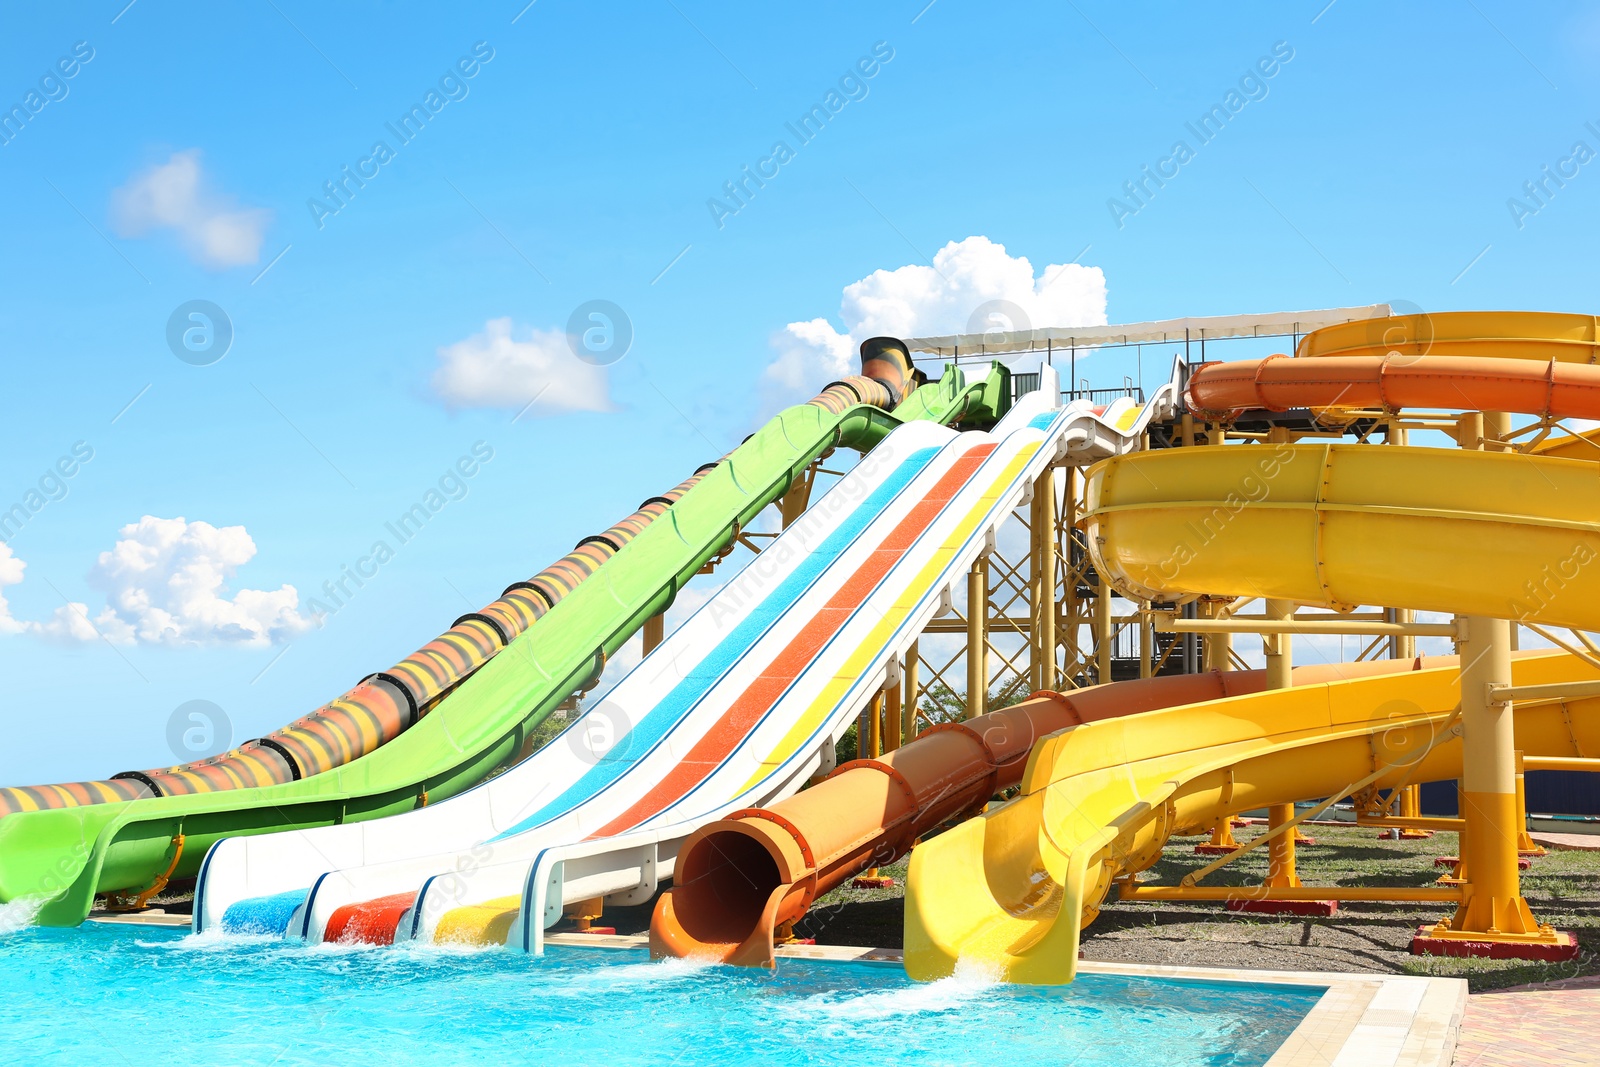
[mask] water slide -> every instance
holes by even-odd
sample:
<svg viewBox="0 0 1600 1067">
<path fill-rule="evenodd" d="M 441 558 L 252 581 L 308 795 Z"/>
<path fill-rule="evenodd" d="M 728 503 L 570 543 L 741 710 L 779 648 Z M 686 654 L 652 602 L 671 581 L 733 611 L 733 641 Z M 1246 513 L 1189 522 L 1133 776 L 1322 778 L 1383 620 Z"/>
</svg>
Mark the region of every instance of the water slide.
<svg viewBox="0 0 1600 1067">
<path fill-rule="evenodd" d="M 881 815 L 902 801 L 926 816 L 929 809 L 947 815 L 964 810 L 976 798 L 980 807 L 996 787 L 987 764 L 973 777 L 965 768 L 933 759 L 924 765 L 939 768 L 927 780 L 897 764 L 893 753 L 882 760 L 858 760 L 834 771 L 825 783 L 769 807 L 757 807 L 759 798 L 747 791 L 694 824 L 680 823 L 673 829 L 683 837 L 673 889 L 660 901 L 651 929 L 657 953 L 770 964 L 775 924 L 798 916 L 815 896 L 874 862 L 889 862 L 880 847 L 890 828 L 907 847 L 917 832 Z M 966 542 L 941 548 L 947 557 L 940 569 L 909 574 L 885 610 L 885 622 L 862 634 L 838 668 L 828 661 L 817 666 L 834 675 L 834 683 L 869 695 L 895 679 L 889 673 L 948 597 L 949 583 L 959 580 L 981 551 L 978 529 L 962 531 Z M 1025 485 L 1037 479 L 1048 463 L 1081 463 L 1138 449 L 1146 427 L 1173 414 L 1177 374 L 1143 405 L 1123 399 L 1103 411 L 1078 401 L 1057 415 L 1051 431 L 1059 443 L 1030 464 Z M 967 724 L 937 727 L 917 747 L 985 751 L 991 740 L 1014 757 L 1025 752 L 1038 733 L 1028 721 L 997 713 L 995 729 L 978 734 Z M 630 844 L 626 835 L 608 842 L 553 851 L 538 862 L 523 895 L 523 910 L 536 913 L 574 866 L 587 873 L 597 852 L 624 849 Z M 798 914 L 783 912 L 777 904 L 798 879 L 777 877 L 798 867 L 806 867 Z M 791 822 L 819 796 L 830 798 L 809 825 L 810 841 Z M 832 860 L 827 841 L 852 848 L 850 863 L 837 862 L 819 884 L 816 867 Z M 862 702 L 834 704 L 841 729 Z M 915 803 L 915 789 L 936 798 L 932 809 Z"/>
<path fill-rule="evenodd" d="M 1272 598 L 1336 609 L 1375 604 L 1591 629 L 1600 624 L 1600 574 L 1585 565 L 1600 556 L 1595 460 L 1389 445 L 1274 445 L 1181 449 L 1109 459 L 1088 472 L 1086 521 L 1095 567 L 1126 595 L 1166 600 L 1191 593 Z M 1462 748 L 1450 716 L 1459 701 L 1459 669 L 1422 663 L 1414 670 L 1231 697 L 1062 730 L 1035 746 L 1016 799 L 926 842 L 913 853 L 906 907 L 906 964 L 916 978 L 950 974 L 960 958 L 982 960 L 1016 982 L 1068 982 L 1075 974 L 1079 934 L 1113 883 L 1153 864 L 1169 834 L 1199 832 L 1228 813 L 1341 792 L 1373 774 L 1376 787 L 1462 776 Z M 1600 417 L 1600 372 L 1592 317 L 1474 314 L 1331 328 L 1308 337 L 1298 357 L 1201 367 L 1188 383 L 1190 409 L 1221 416 L 1249 408 L 1322 410 L 1325 419 L 1361 408 L 1437 408 L 1515 412 L 1547 419 Z M 1600 741 L 1592 698 L 1516 705 L 1515 745 L 1529 755 L 1580 755 Z M 1511 666 L 1514 685 L 1594 680 L 1594 667 L 1557 651 L 1522 655 Z"/>
<path fill-rule="evenodd" d="M 1439 744 L 1416 769 L 1408 766 L 1454 704 L 1455 666 L 1408 663 L 1300 669 L 1294 690 L 1261 693 L 1259 672 L 1123 683 L 1070 694 L 1040 694 L 1023 705 L 927 735 L 867 767 L 850 769 L 783 804 L 706 826 L 685 845 L 678 884 L 658 905 L 651 933 L 654 952 L 770 964 L 773 926 L 799 917 L 816 897 L 869 863 L 884 863 L 957 813 L 980 809 L 998 788 L 1020 783 L 1021 797 L 924 843 L 913 852 L 906 916 L 907 967 L 918 978 L 948 975 L 962 956 L 987 959 L 1016 981 L 1065 982 L 1074 973 L 1078 933 L 1116 876 L 1150 866 L 1169 833 L 1201 831 L 1231 812 L 1333 792 L 1364 776 L 1390 747 L 1398 769 L 1378 785 L 1460 776 L 1460 742 Z M 1097 568 L 1129 596 L 1166 600 L 1193 592 L 1275 598 L 1339 608 L 1375 603 L 1592 626 L 1597 578 L 1570 564 L 1600 553 L 1594 523 L 1594 461 L 1397 447 L 1272 445 L 1261 447 L 1178 449 L 1110 458 L 1090 472 L 1089 540 Z M 1224 417 L 1245 409 L 1307 408 L 1335 425 L 1363 408 L 1417 407 L 1522 411 L 1550 418 L 1594 417 L 1600 402 L 1593 317 L 1469 313 L 1376 320 L 1323 329 L 1305 338 L 1299 357 L 1198 367 L 1188 385 L 1190 410 Z M 1518 710 L 1518 746 L 1564 756 L 1593 750 L 1548 706 Z M 1593 669 L 1560 654 L 1518 659 L 1517 683 L 1593 677 Z M 1560 445 L 1562 457 L 1593 445 Z"/>
<path fill-rule="evenodd" d="M 73 926 L 87 915 L 98 892 L 148 889 L 195 873 L 206 850 L 223 837 L 360 821 L 405 811 L 460 792 L 519 759 L 529 734 L 563 699 L 593 683 L 604 663 L 647 619 L 665 609 L 684 582 L 725 548 L 757 513 L 797 485 L 813 460 L 840 446 L 867 451 L 898 425 L 915 420 L 993 422 L 1008 402 L 1009 374 L 998 365 L 976 383 L 952 367 L 939 382 L 922 384 L 902 347 L 874 340 L 863 346 L 863 375 L 833 384 L 812 402 L 783 411 L 733 452 L 601 534 L 584 540 L 572 554 L 458 624 L 417 653 L 291 726 L 214 759 L 163 770 L 125 773 L 104 781 L 0 790 L 0 901 L 41 900 L 40 923 Z"/>
<path fill-rule="evenodd" d="M 578 835 L 618 814 L 596 814 L 607 807 L 653 815 L 649 783 L 669 772 L 696 740 L 708 687 L 724 673 L 755 662 L 751 647 L 771 630 L 815 612 L 828 599 L 830 578 L 845 569 L 828 565 L 849 554 L 871 553 L 887 535 L 881 525 L 901 521 L 914 502 L 940 485 L 968 449 L 940 449 L 959 435 L 926 421 L 899 427 L 761 554 L 752 570 L 706 605 L 555 741 L 504 773 L 453 799 L 390 818 L 364 823 L 222 840 L 207 855 L 196 890 L 195 925 L 202 930 L 221 922 L 232 929 L 280 933 L 298 911 L 292 932 L 316 941 L 322 937 L 389 941 L 427 875 L 471 869 L 457 878 L 484 881 L 478 870 L 529 840 L 527 831 L 556 821 Z M 1016 405 L 1000 426 L 1023 417 L 1038 398 Z M 777 586 L 764 597 L 753 589 Z"/>
<path fill-rule="evenodd" d="M 932 558 L 976 544 L 1027 488 L 1045 462 L 1085 435 L 1080 418 L 1053 416 L 1057 385 L 1048 373 L 1042 389 L 1022 399 L 991 436 L 914 423 L 895 432 L 819 503 L 560 738 L 528 761 L 454 801 L 376 823 L 222 842 L 208 858 L 197 890 L 196 925 L 295 932 L 309 939 L 387 941 L 411 938 L 503 942 L 519 930 L 536 942 L 562 905 L 607 895 L 619 902 L 647 899 L 673 870 L 676 842 L 735 796 L 745 805 L 787 795 L 832 762 L 832 742 L 847 728 L 862 700 L 859 683 L 829 700 L 819 716 L 816 691 L 838 676 L 835 660 L 860 644 L 851 629 L 875 623 L 885 601 Z M 540 862 L 541 923 L 517 926 L 530 869 Z M 569 857 L 552 869 L 560 883 L 551 894 L 552 850 L 583 851 L 581 878 Z"/>
</svg>

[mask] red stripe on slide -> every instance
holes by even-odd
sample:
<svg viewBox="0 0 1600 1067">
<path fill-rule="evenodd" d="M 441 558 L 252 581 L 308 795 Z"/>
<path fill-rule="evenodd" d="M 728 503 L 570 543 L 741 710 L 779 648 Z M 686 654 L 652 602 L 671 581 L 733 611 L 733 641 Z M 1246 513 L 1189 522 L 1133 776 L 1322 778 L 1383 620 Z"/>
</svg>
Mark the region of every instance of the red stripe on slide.
<svg viewBox="0 0 1600 1067">
<path fill-rule="evenodd" d="M 325 928 L 323 940 L 327 942 L 392 945 L 399 921 L 415 900 L 415 892 L 407 892 L 340 907 L 333 912 Z"/>
<path fill-rule="evenodd" d="M 997 446 L 989 444 L 978 446 L 963 456 L 870 554 L 866 561 L 813 617 L 678 764 L 638 802 L 587 838 L 591 840 L 622 832 L 661 811 L 708 777 L 773 706 L 792 682 L 804 670 L 922 534 Z"/>
</svg>

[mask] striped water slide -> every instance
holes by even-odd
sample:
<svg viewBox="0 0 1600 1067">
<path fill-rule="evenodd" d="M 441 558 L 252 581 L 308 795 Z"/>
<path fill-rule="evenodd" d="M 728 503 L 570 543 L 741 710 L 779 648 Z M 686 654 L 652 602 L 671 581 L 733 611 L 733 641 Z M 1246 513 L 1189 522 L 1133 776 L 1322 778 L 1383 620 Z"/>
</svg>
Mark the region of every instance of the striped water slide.
<svg viewBox="0 0 1600 1067">
<path fill-rule="evenodd" d="M 430 877 L 411 916 L 410 934 L 422 940 L 529 945 L 560 915 L 562 905 L 603 895 L 615 903 L 641 903 L 671 874 L 676 845 L 701 823 L 734 808 L 773 801 L 794 792 L 830 761 L 820 759 L 885 681 L 895 657 L 947 600 L 949 587 L 992 540 L 995 529 L 1024 498 L 1047 465 L 1063 453 L 1068 428 L 1086 413 L 1041 414 L 1020 432 L 970 436 L 987 440 L 961 441 L 964 457 L 904 515 L 886 517 L 887 533 L 866 539 L 873 549 L 852 561 L 853 569 L 820 611 L 803 613 L 798 627 L 773 631 L 761 651 L 768 664 L 754 681 L 730 676 L 729 695 L 710 704 L 718 716 L 709 729 L 694 730 L 677 764 L 631 804 L 580 839 L 570 826 L 541 825 L 460 867 Z M 523 914 L 543 915 L 531 929 L 518 918 Z"/>
<path fill-rule="evenodd" d="M 581 840 L 635 808 L 717 722 L 727 694 L 753 686 L 767 666 L 756 650 L 770 645 L 776 635 L 800 631 L 854 573 L 846 561 L 881 554 L 884 533 L 914 511 L 925 524 L 936 512 L 927 501 L 951 495 L 975 473 L 996 439 L 986 434 L 959 435 L 928 423 L 897 430 L 743 572 L 563 735 L 527 762 L 460 800 L 434 808 L 434 820 L 447 811 L 472 814 L 419 831 L 422 812 L 371 825 L 362 862 L 325 865 L 303 900 L 239 902 L 231 907 L 227 926 L 260 926 L 253 918 L 265 909 L 295 920 L 287 930 L 311 940 L 390 941 L 400 926 L 404 938 L 415 924 L 402 924 L 420 885 L 441 874 L 468 885 L 510 853 L 521 857 L 506 892 L 519 891 L 533 844 L 547 839 Z M 1049 405 L 1042 394 L 1020 402 L 1001 428 L 1017 424 Z M 482 808 L 496 801 L 507 817 L 484 818 Z M 824 753 L 813 753 L 819 769 Z"/>
<path fill-rule="evenodd" d="M 544 929 L 560 918 L 564 905 L 601 896 L 618 903 L 642 903 L 653 895 L 656 883 L 672 873 L 679 845 L 698 827 L 752 807 L 761 807 L 791 794 L 810 776 L 804 754 L 844 732 L 878 691 L 897 682 L 898 664 L 932 618 L 948 608 L 950 590 L 992 541 L 994 530 L 1026 497 L 1050 462 L 1091 460 L 1136 449 L 1149 421 L 1169 415 L 1177 394 L 1176 377 L 1142 406 L 1122 401 L 1104 410 L 1077 403 L 1058 415 L 1030 420 L 1045 438 L 1039 445 L 996 454 L 959 506 L 946 509 L 943 523 L 875 590 L 872 603 L 860 609 L 773 710 L 748 729 L 743 743 L 726 751 L 720 764 L 696 783 L 682 797 L 630 830 L 617 821 L 586 840 L 544 847 L 531 863 L 519 896 L 449 911 L 430 925 L 425 918 L 440 909 L 432 903 L 430 886 L 418 907 L 417 936 L 440 941 L 502 942 L 531 952 L 542 951 Z M 523 916 L 540 916 L 540 922 L 527 923 Z"/>
<path fill-rule="evenodd" d="M 331 871 L 406 861 L 486 840 L 521 822 L 527 812 L 554 797 L 580 788 L 590 761 L 571 746 L 575 739 L 606 735 L 629 711 L 613 699 L 586 714 L 557 741 L 506 773 L 447 802 L 383 820 L 230 840 L 219 844 L 207 858 L 197 889 L 195 927 L 202 930 L 219 924 L 234 930 L 285 933 L 316 883 L 332 900 L 334 887 L 324 876 Z M 872 452 L 824 499 L 795 525 L 790 543 L 811 544 L 855 538 L 877 509 L 843 506 L 873 493 L 889 498 L 921 468 L 903 452 L 933 429 L 932 441 L 948 439 L 950 433 L 925 422 L 908 434 L 897 432 Z M 684 627 L 653 656 L 657 670 L 678 671 L 676 664 L 686 663 L 703 623 Z M 724 604 L 706 615 L 724 623 L 757 607 L 754 600 L 741 610 Z M 762 564 L 752 574 L 771 570 Z M 806 562 L 797 555 L 793 566 Z"/>
</svg>

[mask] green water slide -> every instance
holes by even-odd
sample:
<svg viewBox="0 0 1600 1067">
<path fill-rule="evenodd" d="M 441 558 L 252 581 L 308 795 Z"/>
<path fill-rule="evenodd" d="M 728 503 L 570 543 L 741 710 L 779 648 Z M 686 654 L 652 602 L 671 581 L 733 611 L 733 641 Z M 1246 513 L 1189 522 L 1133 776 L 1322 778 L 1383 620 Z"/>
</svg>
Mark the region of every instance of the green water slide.
<svg viewBox="0 0 1600 1067">
<path fill-rule="evenodd" d="M 891 411 L 854 399 L 860 394 L 836 385 L 825 393 L 849 398 L 830 409 L 816 402 L 785 409 L 763 426 L 535 624 L 457 686 L 414 726 L 377 749 L 336 769 L 276 785 L 19 812 L 0 817 L 0 901 L 41 900 L 37 921 L 45 925 L 74 926 L 87 917 L 98 893 L 137 890 L 195 874 L 206 851 L 217 839 L 380 818 L 459 793 L 517 760 L 530 733 L 564 700 L 593 681 L 604 662 L 630 639 L 647 619 L 665 610 L 688 579 L 726 548 L 758 512 L 784 495 L 813 461 L 840 446 L 866 452 L 903 421 L 922 420 L 980 426 L 995 422 L 1010 404 L 1010 374 L 997 362 L 976 382 L 951 365 L 940 380 L 917 387 Z"/>
</svg>

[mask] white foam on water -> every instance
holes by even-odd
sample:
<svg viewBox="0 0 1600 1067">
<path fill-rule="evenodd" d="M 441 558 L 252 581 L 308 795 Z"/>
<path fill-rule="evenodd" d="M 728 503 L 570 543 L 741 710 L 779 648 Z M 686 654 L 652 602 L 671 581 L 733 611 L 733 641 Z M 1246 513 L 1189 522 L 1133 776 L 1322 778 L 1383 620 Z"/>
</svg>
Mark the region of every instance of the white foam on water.
<svg viewBox="0 0 1600 1067">
<path fill-rule="evenodd" d="M 0 903 L 0 936 L 8 936 L 32 926 L 45 901 L 42 897 L 24 897 L 5 903 Z"/>
<path fill-rule="evenodd" d="M 393 946 L 393 951 L 403 954 L 409 958 L 424 962 L 441 959 L 476 956 L 488 953 L 505 952 L 505 946 L 500 944 L 479 944 L 456 941 L 442 942 L 406 941 Z"/>
<path fill-rule="evenodd" d="M 218 925 L 199 933 L 189 933 L 175 940 L 148 941 L 138 939 L 135 943 L 140 947 L 173 951 L 209 953 L 232 951 L 244 947 L 259 945 L 284 945 L 284 938 L 268 934 L 248 934 L 228 932 Z"/>
<path fill-rule="evenodd" d="M 668 958 L 662 960 L 613 966 L 604 966 L 566 976 L 543 991 L 543 995 L 584 996 L 621 992 L 633 988 L 646 987 L 691 978 L 715 966 L 711 961 L 682 958 Z"/>
<path fill-rule="evenodd" d="M 929 983 L 915 983 L 907 987 L 863 993 L 825 992 L 803 998 L 793 1008 L 798 1011 L 814 1013 L 830 1022 L 880 1022 L 887 1018 L 933 1014 L 956 1010 L 969 1010 L 982 995 L 1003 985 L 998 972 L 988 965 L 975 960 L 959 959 L 953 975 Z"/>
</svg>

